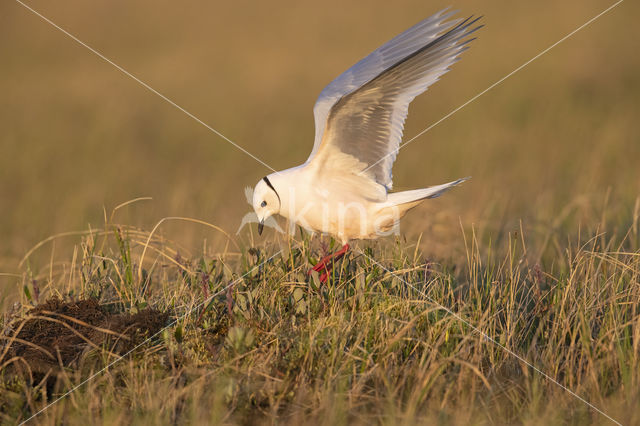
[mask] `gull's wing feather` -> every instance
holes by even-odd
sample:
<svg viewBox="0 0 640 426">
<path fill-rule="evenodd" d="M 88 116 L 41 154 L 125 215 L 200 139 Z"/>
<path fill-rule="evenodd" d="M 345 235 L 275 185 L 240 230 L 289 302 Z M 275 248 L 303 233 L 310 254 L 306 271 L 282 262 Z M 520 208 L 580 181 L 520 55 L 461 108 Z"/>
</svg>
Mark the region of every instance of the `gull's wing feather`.
<svg viewBox="0 0 640 426">
<path fill-rule="evenodd" d="M 324 89 L 314 109 L 316 121 L 316 138 L 313 151 L 307 162 L 312 162 L 320 166 L 330 165 L 337 154 L 354 157 L 354 168 L 348 172 L 364 172 L 377 183 L 389 189 L 392 185 L 391 169 L 402 135 L 404 123 L 410 102 L 448 71 L 450 65 L 458 60 L 458 55 L 466 49 L 465 45 L 471 39 L 463 40 L 480 27 L 472 27 L 477 20 L 469 18 L 462 22 L 456 21 L 442 22 L 452 14 L 441 12 L 423 21 L 395 38 L 368 56 L 346 72 Z"/>
<path fill-rule="evenodd" d="M 308 161 L 314 156 L 321 142 L 327 119 L 332 106 L 342 97 L 350 93 L 375 77 L 388 68 L 417 50 L 430 41 L 436 38 L 437 34 L 456 24 L 460 20 L 452 20 L 445 24 L 444 21 L 456 13 L 445 9 L 422 21 L 395 37 L 371 53 L 344 72 L 323 89 L 318 98 L 314 107 L 315 129 L 315 139 L 313 149 Z"/>
</svg>

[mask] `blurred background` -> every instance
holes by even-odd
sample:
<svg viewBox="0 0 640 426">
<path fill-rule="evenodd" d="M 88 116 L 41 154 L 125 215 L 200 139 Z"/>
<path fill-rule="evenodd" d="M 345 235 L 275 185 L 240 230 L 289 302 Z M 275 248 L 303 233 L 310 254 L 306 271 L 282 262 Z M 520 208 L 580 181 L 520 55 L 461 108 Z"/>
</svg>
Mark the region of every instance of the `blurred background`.
<svg viewBox="0 0 640 426">
<path fill-rule="evenodd" d="M 0 272 L 17 273 L 19 260 L 34 245 L 53 234 L 99 228 L 116 205 L 138 197 L 153 197 L 117 210 L 113 221 L 150 229 L 164 216 L 186 216 L 212 223 L 235 235 L 243 215 L 251 210 L 243 191 L 270 171 L 15 2 L 3 1 L 0 12 Z M 626 1 L 403 149 L 393 170 L 396 190 L 434 185 L 472 174 L 472 181 L 408 213 L 401 229 L 411 242 L 421 234 L 423 250 L 445 256 L 463 247 L 460 228 L 476 227 L 489 239 L 520 229 L 539 236 L 563 227 L 575 233 L 579 226 L 597 227 L 603 215 L 614 215 L 623 233 L 632 222 L 640 187 L 640 135 L 638 113 L 640 91 L 637 18 L 640 10 L 637 2 Z M 277 2 L 63 1 L 29 0 L 29 5 L 279 171 L 303 163 L 312 148 L 314 129 L 312 106 L 323 87 L 362 57 L 408 27 L 450 4 L 430 1 L 369 1 Z M 406 141 L 614 3 L 602 0 L 517 2 L 461 0 L 451 5 L 462 15 L 484 14 L 478 37 L 454 68 L 412 104 L 405 130 Z M 205 244 L 215 251 L 222 240 L 204 226 L 176 221 L 162 226 L 162 231 L 196 253 Z M 35 253 L 34 265 L 53 256 L 68 260 L 77 236 L 56 239 L 55 253 L 49 244 Z M 237 239 L 251 243 L 245 233 Z"/>
</svg>

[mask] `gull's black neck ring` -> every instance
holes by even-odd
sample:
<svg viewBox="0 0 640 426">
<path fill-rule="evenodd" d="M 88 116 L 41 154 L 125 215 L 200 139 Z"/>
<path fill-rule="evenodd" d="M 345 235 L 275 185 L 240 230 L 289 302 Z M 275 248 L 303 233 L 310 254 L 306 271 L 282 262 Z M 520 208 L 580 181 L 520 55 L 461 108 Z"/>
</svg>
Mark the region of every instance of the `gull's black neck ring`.
<svg viewBox="0 0 640 426">
<path fill-rule="evenodd" d="M 276 191 L 274 187 L 269 180 L 267 176 L 263 177 L 263 181 L 267 184 L 268 187 L 272 189 L 278 198 L 280 204 L 281 204 L 281 200 L 279 195 L 277 191 Z"/>
</svg>

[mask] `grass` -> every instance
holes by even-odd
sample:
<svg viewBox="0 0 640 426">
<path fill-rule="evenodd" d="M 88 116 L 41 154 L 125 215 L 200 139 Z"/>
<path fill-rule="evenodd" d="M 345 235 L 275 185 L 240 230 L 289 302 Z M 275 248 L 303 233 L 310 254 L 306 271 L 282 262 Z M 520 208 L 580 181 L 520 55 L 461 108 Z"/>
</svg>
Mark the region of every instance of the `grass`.
<svg viewBox="0 0 640 426">
<path fill-rule="evenodd" d="M 6 59 L 0 69 L 0 305 L 4 346 L 16 320 L 34 317 L 31 308 L 56 295 L 68 302 L 95 297 L 106 314 L 128 319 L 154 308 L 168 315 L 167 329 L 34 419 L 38 423 L 223 423 L 582 424 L 611 422 L 477 332 L 483 332 L 623 424 L 639 424 L 638 341 L 640 134 L 637 122 L 640 56 L 636 55 L 638 2 L 626 1 L 403 149 L 394 168 L 394 187 L 401 191 L 473 175 L 473 179 L 445 197 L 423 204 L 404 217 L 402 239 L 357 244 L 329 285 L 321 286 L 305 272 L 323 253 L 319 239 L 255 239 L 249 230 L 233 235 L 249 206 L 242 195 L 266 170 L 18 5 L 7 3 L 0 14 L 0 47 Z M 313 135 L 312 104 L 323 87 L 355 61 L 413 23 L 447 5 L 408 0 L 400 8 L 393 2 L 254 3 L 243 5 L 196 2 L 188 9 L 177 3 L 68 2 L 54 5 L 35 0 L 30 5 L 278 170 L 303 163 L 311 148 Z M 463 14 L 482 13 L 485 26 L 453 70 L 412 103 L 405 131 L 406 141 L 609 6 L 597 0 L 577 2 L 518 2 L 458 0 L 453 6 Z M 20 373 L 15 361 L 1 368 L 0 410 L 3 424 L 25 419 L 126 352 L 100 338 L 94 347 L 79 343 L 76 355 L 54 375 Z M 67 324 L 82 335 L 100 335 L 95 326 Z M 118 204 L 144 195 L 154 201 Z"/>
<path fill-rule="evenodd" d="M 561 387 L 569 389 L 624 425 L 637 423 L 640 404 L 638 359 L 640 352 L 640 239 L 637 215 L 627 230 L 601 229 L 577 232 L 556 249 L 558 253 L 536 261 L 523 233 L 505 235 L 502 241 L 483 243 L 473 228 L 465 230 L 463 256 L 453 259 L 426 258 L 417 247 L 400 240 L 358 245 L 341 263 L 326 286 L 306 272 L 322 253 L 322 245 L 334 243 L 305 235 L 247 248 L 229 242 L 228 251 L 187 256 L 157 230 L 146 232 L 132 227 L 111 225 L 86 233 L 69 263 L 25 267 L 22 302 L 12 313 L 18 318 L 39 301 L 53 295 L 68 300 L 95 298 L 112 312 L 134 314 L 149 307 L 171 314 L 165 329 L 34 419 L 39 423 L 84 423 L 88 417 L 99 423 L 281 423 L 344 424 L 348 423 L 457 424 L 607 424 L 611 422 Z M 8 365 L 3 371 L 0 410 L 3 421 L 10 423 L 25 419 L 120 356 L 105 345 L 81 350 L 81 355 L 53 377 L 20 375 Z M 528 363 L 557 380 L 557 385 L 534 370 Z M 15 324 L 21 320 L 5 318 L 4 327 Z"/>
</svg>

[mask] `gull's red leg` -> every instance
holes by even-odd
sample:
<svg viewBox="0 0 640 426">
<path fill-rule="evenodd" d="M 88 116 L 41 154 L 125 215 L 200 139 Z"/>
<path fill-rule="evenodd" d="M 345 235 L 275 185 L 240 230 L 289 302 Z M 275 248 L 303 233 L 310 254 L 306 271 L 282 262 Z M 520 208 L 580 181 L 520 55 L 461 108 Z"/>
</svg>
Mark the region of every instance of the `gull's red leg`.
<svg viewBox="0 0 640 426">
<path fill-rule="evenodd" d="M 333 254 L 329 254 L 324 257 L 315 265 L 309 270 L 308 275 L 310 275 L 312 270 L 318 272 L 326 268 L 328 266 L 327 265 L 334 255 Z"/>
<path fill-rule="evenodd" d="M 312 270 L 318 272 L 324 269 L 324 273 L 320 277 L 320 281 L 324 283 L 327 279 L 328 275 L 331 271 L 333 267 L 335 262 L 343 257 L 350 248 L 349 244 L 345 244 L 339 251 L 333 254 L 326 256 L 317 263 L 308 273 L 309 276 Z"/>
<path fill-rule="evenodd" d="M 350 248 L 349 244 L 345 244 L 339 251 L 334 254 L 335 260 L 338 260 L 344 256 L 349 249 Z"/>
<path fill-rule="evenodd" d="M 336 261 L 340 260 L 346 253 L 349 249 L 350 248 L 349 244 L 345 244 L 340 250 L 332 255 L 331 263 L 329 267 L 325 267 L 325 271 L 320 277 L 320 281 L 324 283 L 327 279 L 329 274 L 330 274 Z"/>
</svg>

